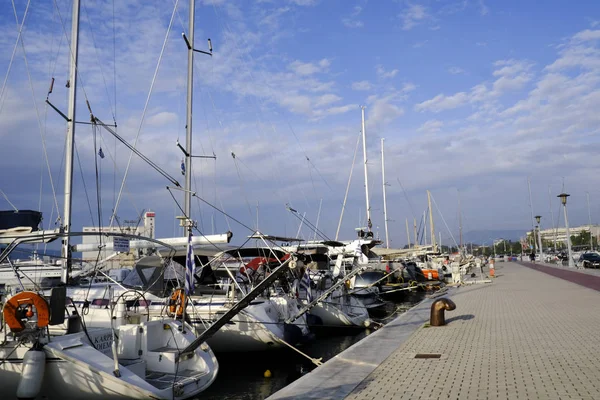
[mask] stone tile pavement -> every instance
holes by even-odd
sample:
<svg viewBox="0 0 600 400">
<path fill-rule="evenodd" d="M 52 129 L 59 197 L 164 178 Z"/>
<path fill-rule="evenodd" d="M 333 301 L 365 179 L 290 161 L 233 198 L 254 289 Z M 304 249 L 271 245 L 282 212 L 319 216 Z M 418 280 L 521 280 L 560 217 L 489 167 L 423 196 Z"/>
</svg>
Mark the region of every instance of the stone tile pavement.
<svg viewBox="0 0 600 400">
<path fill-rule="evenodd" d="M 600 399 L 600 292 L 595 291 L 508 261 L 497 268 L 494 283 L 462 286 L 450 296 L 457 306 L 456 310 L 446 313 L 447 325 L 443 327 L 421 327 L 354 388 L 346 399 Z M 414 359 L 417 353 L 441 354 L 440 359 Z M 299 393 L 295 399 L 310 398 L 308 391 L 306 398 Z M 328 381 L 333 384 L 334 376 Z"/>
</svg>

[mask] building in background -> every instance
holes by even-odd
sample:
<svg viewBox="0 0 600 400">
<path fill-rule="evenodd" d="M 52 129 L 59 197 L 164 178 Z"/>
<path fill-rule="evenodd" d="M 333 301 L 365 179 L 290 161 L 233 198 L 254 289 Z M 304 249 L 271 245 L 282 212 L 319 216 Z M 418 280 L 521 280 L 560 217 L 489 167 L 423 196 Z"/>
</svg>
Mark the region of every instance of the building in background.
<svg viewBox="0 0 600 400">
<path fill-rule="evenodd" d="M 543 242 L 552 242 L 556 241 L 559 245 L 566 242 L 566 228 L 561 227 L 559 228 L 554 228 L 544 229 L 540 231 Z M 578 227 L 569 227 L 570 235 L 573 236 L 577 236 L 584 232 L 591 232 L 592 236 L 599 240 L 600 236 L 600 225 L 583 225 Z M 531 237 L 532 232 L 528 230 L 527 236 L 529 242 Z"/>
<path fill-rule="evenodd" d="M 155 212 L 151 211 L 145 211 L 143 216 L 136 220 L 126 220 L 119 226 L 97 228 L 99 227 L 83 227 L 83 232 L 121 233 L 126 234 L 146 237 L 155 238 Z M 120 254 L 110 260 L 105 264 L 107 268 L 116 268 L 133 266 L 135 257 L 141 255 L 133 252 Z M 86 251 L 81 253 L 83 261 L 94 264 L 96 260 L 101 261 L 114 254 L 113 250 L 100 249 L 102 250 Z M 101 235 L 96 236 L 92 235 L 88 236 L 83 236 L 83 245 L 113 243 L 113 237 L 109 237 Z M 140 252 L 143 250 L 135 250 Z"/>
</svg>

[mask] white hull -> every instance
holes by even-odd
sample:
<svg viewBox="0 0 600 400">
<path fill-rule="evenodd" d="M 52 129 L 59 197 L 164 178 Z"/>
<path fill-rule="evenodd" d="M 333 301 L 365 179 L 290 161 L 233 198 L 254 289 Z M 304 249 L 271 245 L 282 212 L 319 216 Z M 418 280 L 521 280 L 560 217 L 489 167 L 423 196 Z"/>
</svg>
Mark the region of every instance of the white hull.
<svg viewBox="0 0 600 400">
<path fill-rule="evenodd" d="M 370 319 L 366 307 L 357 299 L 351 296 L 347 296 L 348 305 L 344 306 L 338 302 L 334 302 L 330 299 L 326 299 L 325 302 L 321 302 L 311 309 L 310 313 L 318 317 L 322 320 L 324 326 L 337 327 L 367 327 L 370 323 Z"/>
<path fill-rule="evenodd" d="M 211 337 L 207 342 L 215 352 L 239 352 L 262 351 L 285 346 L 282 342 L 290 340 L 289 330 L 301 331 L 300 336 L 309 334 L 305 317 L 297 319 L 295 327 L 285 328 L 284 321 L 292 314 L 298 312 L 296 301 L 282 297 L 273 297 L 254 301 Z M 211 301 L 202 296 L 198 297 L 192 296 L 193 305 L 188 305 L 186 313 L 197 332 L 201 332 L 230 308 L 233 303 L 223 296 L 213 296 Z M 93 286 L 88 294 L 88 289 L 71 289 L 68 294 L 76 303 L 82 315 L 81 304 L 86 297 L 92 303 L 84 316 L 87 325 L 97 327 L 110 327 L 110 309 L 103 305 L 94 306 L 94 300 L 109 299 L 109 285 Z M 144 298 L 152 303 L 149 308 L 150 315 L 157 318 L 165 314 L 165 299 L 147 293 Z M 113 296 L 118 296 L 123 290 L 115 286 Z M 144 307 L 139 307 L 138 314 L 143 316 L 146 312 Z M 132 299 L 137 297 L 132 294 Z M 292 335 L 294 338 L 299 335 Z"/>
<path fill-rule="evenodd" d="M 210 386 L 216 378 L 218 370 L 217 360 L 208 345 L 196 350 L 191 358 L 183 360 L 177 365 L 173 361 L 177 348 L 185 348 L 195 337 L 190 331 L 181 333 L 177 331 L 181 324 L 172 320 L 164 320 L 135 325 L 129 325 L 127 330 L 119 330 L 121 343 L 118 349 L 120 369 L 120 377 L 115 376 L 111 350 L 112 336 L 110 329 L 89 329 L 90 341 L 83 332 L 55 337 L 43 347 L 46 357 L 45 370 L 39 397 L 46 399 L 134 399 L 185 399 L 194 397 Z M 18 346 L 15 351 L 14 342 L 8 342 L 0 348 L 0 359 L 8 358 L 0 367 L 0 383 L 3 393 L 2 398 L 16 398 L 17 389 L 23 368 L 23 358 L 30 346 Z M 136 336 L 139 341 L 131 341 Z M 140 350 L 134 349 L 138 345 Z"/>
</svg>

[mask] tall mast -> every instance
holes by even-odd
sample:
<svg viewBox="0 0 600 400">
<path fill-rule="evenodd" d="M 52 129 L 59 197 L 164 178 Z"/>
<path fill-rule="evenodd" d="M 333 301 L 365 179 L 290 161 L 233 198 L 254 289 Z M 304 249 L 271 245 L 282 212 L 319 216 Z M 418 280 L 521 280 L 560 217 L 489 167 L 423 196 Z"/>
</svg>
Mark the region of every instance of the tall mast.
<svg viewBox="0 0 600 400">
<path fill-rule="evenodd" d="M 191 196 L 192 160 L 192 131 L 193 97 L 193 73 L 194 51 L 194 39 L 195 7 L 195 0 L 190 0 L 189 12 L 188 41 L 187 90 L 186 119 L 186 153 L 185 161 L 184 212 L 185 216 L 191 220 Z"/>
<path fill-rule="evenodd" d="M 76 110 L 77 78 L 78 46 L 79 46 L 79 18 L 80 4 L 79 0 L 73 0 L 70 58 L 69 89 L 66 148 L 65 173 L 64 208 L 62 231 L 67 234 L 71 231 L 71 212 L 73 177 L 73 160 L 76 120 L 75 122 Z M 68 276 L 72 265 L 72 253 L 70 245 L 70 237 L 67 235 L 63 238 L 61 252 L 64 261 L 61 281 L 66 284 L 68 280 Z"/>
<path fill-rule="evenodd" d="M 381 153 L 382 171 L 383 193 L 384 216 L 384 221 L 386 241 L 386 248 L 389 248 L 388 223 L 387 213 L 386 194 L 386 188 L 387 184 L 385 180 L 385 173 L 384 150 L 384 138 L 381 138 Z"/>
<path fill-rule="evenodd" d="M 362 128 L 363 148 L 364 168 L 365 184 L 366 206 L 366 210 L 367 224 L 368 232 L 371 232 L 372 225 L 371 216 L 371 211 L 369 197 L 368 173 L 367 162 L 367 148 L 366 141 L 365 118 L 365 106 L 361 106 L 362 114 Z"/>
<path fill-rule="evenodd" d="M 423 236 L 424 240 L 423 243 L 426 247 L 427 245 L 427 234 L 426 223 L 427 225 L 426 211 L 423 211 Z"/>
<path fill-rule="evenodd" d="M 459 218 L 459 251 L 462 255 L 463 239 L 463 235 L 462 218 L 461 205 L 460 192 L 458 192 L 458 198 Z"/>
<path fill-rule="evenodd" d="M 590 199 L 589 192 L 586 192 L 587 198 L 588 214 L 589 220 L 589 224 L 590 230 L 589 228 L 590 236 L 590 250 L 592 251 L 594 250 L 593 246 L 592 229 L 592 224 L 590 206 Z"/>
<path fill-rule="evenodd" d="M 437 247 L 435 231 L 432 209 L 431 200 L 431 194 L 429 190 L 427 190 L 428 202 L 429 213 L 430 227 L 430 235 L 432 244 L 432 248 L 434 252 L 437 252 Z"/>
<path fill-rule="evenodd" d="M 412 248 L 411 247 L 411 241 L 409 229 L 408 218 L 406 218 L 406 228 L 408 244 L 408 249 Z"/>
<path fill-rule="evenodd" d="M 417 241 L 418 243 L 417 236 L 417 227 L 416 218 L 414 218 L 413 221 L 414 240 L 413 244 L 413 248 L 417 246 Z"/>
</svg>

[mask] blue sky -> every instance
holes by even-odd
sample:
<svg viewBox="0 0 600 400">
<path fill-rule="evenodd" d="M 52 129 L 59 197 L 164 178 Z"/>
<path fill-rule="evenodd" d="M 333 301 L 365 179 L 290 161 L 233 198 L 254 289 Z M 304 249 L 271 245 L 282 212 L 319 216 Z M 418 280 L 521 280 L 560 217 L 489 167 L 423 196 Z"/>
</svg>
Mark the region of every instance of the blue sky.
<svg viewBox="0 0 600 400">
<path fill-rule="evenodd" d="M 431 191 L 440 210 L 433 213 L 445 243 L 457 236 L 459 192 L 465 231 L 479 229 L 526 229 L 532 227 L 526 179 L 531 178 L 534 213 L 543 216 L 542 226 L 550 227 L 550 208 L 558 219 L 559 203 L 555 197 L 563 187 L 572 195 L 569 202 L 571 225 L 588 222 L 586 192 L 590 193 L 592 221 L 599 223 L 598 132 L 600 97 L 600 5 L 595 2 L 548 1 L 543 3 L 508 1 L 328 1 L 324 0 L 238 1 L 203 0 L 196 7 L 196 47 L 205 48 L 208 36 L 213 41 L 214 57 L 195 56 L 194 153 L 217 154 L 217 160 L 194 161 L 194 187 L 200 196 L 254 229 L 258 204 L 258 229 L 269 233 L 296 236 L 299 221 L 285 209 L 290 205 L 328 235 L 334 238 L 360 127 L 360 105 L 366 105 L 370 189 L 374 229 L 383 234 L 380 139 L 384 137 L 390 237 L 393 246 L 406 244 L 405 219 L 419 218 L 426 207 L 426 189 Z M 116 119 L 119 133 L 133 143 L 139 131 L 138 148 L 180 181 L 181 154 L 174 143 L 185 138 L 186 49 L 180 33 L 187 30 L 188 4 L 184 1 L 82 1 L 78 120 L 88 120 L 86 96 L 96 116 L 108 123 Z M 0 78 L 8 77 L 0 98 L 0 166 L 4 172 L 0 187 L 18 208 L 43 209 L 46 226 L 55 224 L 57 203 L 62 214 L 62 173 L 64 121 L 44 104 L 51 76 L 57 80 L 50 101 L 66 111 L 67 37 L 70 31 L 70 0 L 31 2 L 22 34 L 27 62 L 19 42 L 11 65 L 18 30 L 11 3 L 0 4 Z M 120 219 L 134 219 L 142 209 L 156 210 L 159 236 L 177 235 L 174 216 L 180 214 L 164 179 L 134 156 L 118 212 Z M 93 132 L 89 126 L 77 126 L 77 149 L 81 161 L 75 164 L 74 226 L 97 224 Z M 107 157 L 99 163 L 103 224 L 107 223 L 130 155 L 103 131 L 96 138 Z M 362 153 L 359 147 L 340 238 L 351 238 L 355 227 L 364 223 L 365 209 Z M 231 229 L 239 242 L 249 231 L 195 201 L 194 215 L 204 233 Z M 172 14 L 173 22 L 143 122 L 141 118 Z M 15 0 L 18 17 L 23 18 L 28 2 Z M 50 165 L 57 201 L 53 195 L 46 165 Z M 305 223 L 300 236 L 313 237 Z M 41 137 L 45 138 L 48 160 L 43 151 Z M 1 198 L 2 209 L 11 207 Z"/>
</svg>

